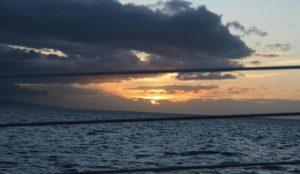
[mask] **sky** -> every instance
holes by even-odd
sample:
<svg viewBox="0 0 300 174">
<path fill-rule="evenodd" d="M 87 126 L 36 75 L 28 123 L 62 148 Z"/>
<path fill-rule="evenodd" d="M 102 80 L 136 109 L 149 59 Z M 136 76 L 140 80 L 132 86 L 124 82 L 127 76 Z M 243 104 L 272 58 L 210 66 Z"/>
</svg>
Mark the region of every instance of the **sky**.
<svg viewBox="0 0 300 174">
<path fill-rule="evenodd" d="M 300 2 L 296 0 L 280 0 L 272 2 L 264 0 L 167 0 L 163 1 L 151 0 L 32 0 L 23 1 L 12 0 L 0 0 L 0 71 L 2 75 L 13 74 L 73 72 L 139 70 L 195 68 L 239 67 L 260 66 L 300 65 L 300 33 L 300 22 L 297 18 L 300 14 L 299 8 Z M 0 79 L 0 98 L 10 99 L 53 106 L 82 109 L 121 110 L 128 111 L 161 112 L 203 114 L 224 114 L 299 111 L 300 101 L 300 77 L 298 69 L 290 71 L 270 71 L 219 73 L 195 73 L 183 74 L 175 73 L 150 75 L 91 77 L 76 77 L 17 79 Z"/>
</svg>

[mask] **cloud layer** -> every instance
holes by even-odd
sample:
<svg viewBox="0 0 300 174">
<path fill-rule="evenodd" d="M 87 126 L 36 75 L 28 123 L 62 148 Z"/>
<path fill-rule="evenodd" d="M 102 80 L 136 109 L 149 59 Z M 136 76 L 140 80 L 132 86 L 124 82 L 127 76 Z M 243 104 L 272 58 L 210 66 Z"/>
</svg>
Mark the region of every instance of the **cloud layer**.
<svg viewBox="0 0 300 174">
<path fill-rule="evenodd" d="M 249 56 L 253 51 L 237 36 L 231 34 L 227 26 L 223 25 L 220 16 L 208 10 L 205 6 L 193 7 L 191 3 L 183 0 L 174 0 L 158 3 L 155 8 L 151 7 L 131 4 L 122 4 L 116 0 L 28 0 L 24 1 L 14 0 L 0 0 L 0 74 L 7 74 L 70 72 L 122 70 L 145 69 L 156 69 L 206 67 L 242 66 L 234 61 Z M 55 79 L 22 81 L 29 83 L 88 83 L 96 79 L 90 78 Z M 12 88 L 19 87 L 14 85 L 20 81 L 10 81 L 0 87 L 8 86 Z M 232 77 L 215 75 L 208 77 L 219 79 Z M 110 77 L 102 81 L 115 81 L 121 79 Z M 139 55 L 147 55 L 147 61 L 142 60 Z"/>
<path fill-rule="evenodd" d="M 234 79 L 238 78 L 238 76 L 233 74 L 226 73 L 224 74 L 218 72 L 214 72 L 212 73 L 197 73 L 181 74 L 177 75 L 176 78 L 183 81 L 190 80 L 225 80 Z"/>
<path fill-rule="evenodd" d="M 250 26 L 252 27 L 247 28 L 241 24 L 237 21 L 232 21 L 234 22 L 230 22 L 225 25 L 229 28 L 233 28 L 241 32 L 242 32 L 242 36 L 248 36 L 254 34 L 262 37 L 267 36 L 268 33 L 265 31 L 263 31 L 259 29 L 255 26 Z"/>
<path fill-rule="evenodd" d="M 193 92 L 191 93 L 196 93 L 203 90 L 203 91 L 214 90 L 212 89 L 216 89 L 219 87 L 216 85 L 199 85 L 195 86 L 181 85 L 167 85 L 163 86 L 141 86 L 133 88 L 129 88 L 129 90 L 139 90 L 145 92 L 143 93 L 148 93 L 154 90 L 158 90 L 163 94 L 175 94 L 179 92 L 184 93 Z"/>
<path fill-rule="evenodd" d="M 274 44 L 270 44 L 266 46 L 269 48 L 274 49 L 278 49 L 284 52 L 289 51 L 291 48 L 291 44 L 287 43 L 282 44 L 280 43 L 276 43 Z"/>
<path fill-rule="evenodd" d="M 191 62 L 199 63 L 218 62 L 219 59 L 230 59 L 241 58 L 250 55 L 252 51 L 245 44 L 240 38 L 232 35 L 227 28 L 221 22 L 221 17 L 208 10 L 203 6 L 192 8 L 190 4 L 185 1 L 174 0 L 161 4 L 164 8 L 153 10 L 146 6 L 139 6 L 131 4 L 124 5 L 114 0 L 46 0 L 42 1 L 36 0 L 29 0 L 21 2 L 17 0 L 2 0 L 0 3 L 0 16 L 1 24 L 0 31 L 1 43 L 6 44 L 31 47 L 36 48 L 50 48 L 58 50 L 65 53 L 69 58 L 68 60 L 61 60 L 60 64 L 68 64 L 80 66 L 89 65 L 96 65 L 100 66 L 104 64 L 108 65 L 112 63 L 127 66 L 141 67 L 140 63 L 131 50 L 136 50 L 146 52 L 150 54 L 151 58 L 148 66 L 152 68 L 160 64 L 172 66 L 188 66 L 195 65 Z M 23 57 L 29 56 L 36 58 L 37 56 L 29 55 L 33 53 L 23 50 Z M 165 11 L 172 11 L 171 15 Z M 11 55 L 1 56 L 3 58 L 7 57 Z M 215 63 L 209 63 L 212 67 Z M 32 59 L 32 64 L 36 62 Z M 19 49 L 14 52 L 22 51 Z"/>
</svg>

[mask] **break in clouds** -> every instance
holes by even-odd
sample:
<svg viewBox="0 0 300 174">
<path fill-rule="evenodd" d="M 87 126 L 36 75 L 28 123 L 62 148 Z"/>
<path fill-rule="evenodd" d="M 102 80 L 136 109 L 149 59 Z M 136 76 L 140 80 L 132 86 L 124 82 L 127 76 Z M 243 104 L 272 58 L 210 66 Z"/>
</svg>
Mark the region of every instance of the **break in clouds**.
<svg viewBox="0 0 300 174">
<path fill-rule="evenodd" d="M 253 51 L 237 36 L 230 33 L 229 26 L 222 24 L 221 16 L 210 11 L 205 6 L 193 7 L 189 2 L 182 0 L 173 0 L 159 3 L 153 6 L 144 6 L 132 4 L 123 4 L 115 0 L 28 0 L 24 1 L 16 0 L 0 0 L 0 74 L 14 74 L 35 73 L 100 71 L 119 70 L 177 68 L 210 67 L 243 66 L 234 61 L 251 55 Z M 229 75 L 211 74 L 194 76 L 190 78 L 214 78 L 218 79 L 235 77 Z M 52 79 L 52 83 L 90 82 L 90 78 L 80 79 L 76 78 L 72 80 L 62 79 L 56 81 Z M 0 89 L 7 88 L 8 84 L 14 87 L 16 82 L 9 81 L 5 84 L 1 82 Z M 189 76 L 177 76 L 178 79 L 187 80 Z M 257 30 L 247 30 L 248 33 L 253 32 L 264 35 Z M 36 79 L 34 83 L 44 82 Z M 11 86 L 11 91 L 15 91 Z"/>
</svg>

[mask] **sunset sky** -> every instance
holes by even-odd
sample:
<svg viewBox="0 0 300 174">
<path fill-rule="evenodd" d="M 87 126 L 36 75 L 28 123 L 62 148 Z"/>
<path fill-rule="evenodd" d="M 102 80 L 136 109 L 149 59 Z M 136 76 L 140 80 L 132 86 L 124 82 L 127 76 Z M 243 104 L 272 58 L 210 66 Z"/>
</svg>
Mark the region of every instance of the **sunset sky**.
<svg viewBox="0 0 300 174">
<path fill-rule="evenodd" d="M 280 0 L 276 1 L 258 0 L 191 0 L 187 1 L 181 0 L 160 1 L 154 0 L 40 0 L 0 0 L 0 74 L 9 74 L 106 71 L 198 68 L 300 65 L 300 27 L 299 12 L 300 0 Z M 299 111 L 300 101 L 300 70 L 290 71 L 269 71 L 221 73 L 199 73 L 181 74 L 175 73 L 151 75 L 92 77 L 75 77 L 0 80 L 0 98 L 10 99 L 47 105 L 80 109 L 94 109 L 205 114 L 216 114 Z"/>
</svg>

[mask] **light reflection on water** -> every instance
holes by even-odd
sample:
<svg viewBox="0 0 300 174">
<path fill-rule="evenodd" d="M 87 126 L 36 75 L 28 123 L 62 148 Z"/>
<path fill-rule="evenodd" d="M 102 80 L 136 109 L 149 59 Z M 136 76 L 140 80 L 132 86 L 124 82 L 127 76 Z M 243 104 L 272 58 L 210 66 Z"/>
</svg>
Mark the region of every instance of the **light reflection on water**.
<svg viewBox="0 0 300 174">
<path fill-rule="evenodd" d="M 176 121 L 145 123 L 131 123 L 96 125 L 66 126 L 4 129 L 0 129 L 0 173 L 8 174 L 25 173 L 35 174 L 46 173 L 54 173 L 84 171 L 92 171 L 112 169 L 148 167 L 159 167 L 179 165 L 194 165 L 217 164 L 231 162 L 263 162 L 285 160 L 295 160 L 300 158 L 300 121 L 284 120 L 250 119 L 233 119 L 229 120 Z M 159 114 L 89 111 L 73 111 L 57 109 L 40 109 L 2 106 L 0 115 L 1 123 L 15 122 L 20 121 L 27 122 L 34 121 L 67 120 L 105 118 L 116 118 L 148 116 L 160 116 Z M 253 174 L 282 173 L 300 173 L 300 167 L 290 166 L 283 167 L 249 168 L 219 170 L 181 171 L 177 173 L 246 173 Z"/>
</svg>

